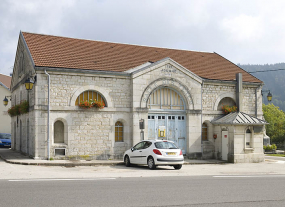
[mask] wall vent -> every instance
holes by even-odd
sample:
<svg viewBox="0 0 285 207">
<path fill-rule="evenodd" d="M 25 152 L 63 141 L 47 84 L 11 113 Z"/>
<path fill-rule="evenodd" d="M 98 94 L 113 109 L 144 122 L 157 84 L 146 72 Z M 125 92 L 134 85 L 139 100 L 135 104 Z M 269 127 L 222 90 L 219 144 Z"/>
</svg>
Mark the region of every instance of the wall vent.
<svg viewBox="0 0 285 207">
<path fill-rule="evenodd" d="M 55 156 L 65 156 L 66 153 L 64 152 L 66 151 L 65 148 L 58 148 L 53 150 L 55 150 L 55 154 L 54 152 Z"/>
</svg>

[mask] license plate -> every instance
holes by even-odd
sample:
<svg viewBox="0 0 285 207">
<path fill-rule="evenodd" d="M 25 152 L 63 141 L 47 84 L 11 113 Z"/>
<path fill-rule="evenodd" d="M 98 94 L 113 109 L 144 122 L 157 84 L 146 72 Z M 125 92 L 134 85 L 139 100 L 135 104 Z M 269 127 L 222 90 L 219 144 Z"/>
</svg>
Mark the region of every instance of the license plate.
<svg viewBox="0 0 285 207">
<path fill-rule="evenodd" d="M 176 153 L 174 152 L 168 152 L 167 155 L 176 155 Z"/>
</svg>

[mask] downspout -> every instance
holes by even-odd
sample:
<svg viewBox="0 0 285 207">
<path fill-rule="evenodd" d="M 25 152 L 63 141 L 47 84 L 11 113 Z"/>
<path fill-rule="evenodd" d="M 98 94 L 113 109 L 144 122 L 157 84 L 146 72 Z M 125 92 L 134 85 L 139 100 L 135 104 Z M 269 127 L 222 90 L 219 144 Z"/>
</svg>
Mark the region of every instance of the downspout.
<svg viewBox="0 0 285 207">
<path fill-rule="evenodd" d="M 47 151 L 48 149 L 47 154 L 48 160 L 50 160 L 50 146 L 49 131 L 49 124 L 50 108 L 50 76 L 46 71 L 45 69 L 45 73 L 48 77 L 48 101 L 47 112 L 48 110 L 47 117 L 47 149 L 48 147 Z"/>
<path fill-rule="evenodd" d="M 203 86 L 203 81 L 202 79 L 201 90 L 201 147 L 202 157 L 203 155 L 203 142 L 202 138 L 203 126 L 203 100 L 202 102 L 203 98 L 202 100 L 203 96 L 202 98 Z"/>
</svg>

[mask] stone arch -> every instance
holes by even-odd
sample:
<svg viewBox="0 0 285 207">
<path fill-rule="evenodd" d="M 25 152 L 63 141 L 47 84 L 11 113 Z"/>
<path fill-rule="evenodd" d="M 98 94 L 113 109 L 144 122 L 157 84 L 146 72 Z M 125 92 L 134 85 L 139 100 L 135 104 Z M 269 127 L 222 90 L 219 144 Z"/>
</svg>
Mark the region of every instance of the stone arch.
<svg viewBox="0 0 285 207">
<path fill-rule="evenodd" d="M 97 91 L 103 95 L 106 101 L 106 105 L 109 107 L 113 107 L 113 102 L 112 104 L 111 97 L 109 95 L 109 91 L 104 88 L 98 86 L 90 85 L 86 85 L 79 88 L 74 91 L 72 96 L 71 97 L 69 105 L 71 106 L 75 106 L 75 102 L 78 96 L 83 92 L 88 90 L 92 90 Z"/>
<path fill-rule="evenodd" d="M 53 143 L 58 144 L 68 144 L 68 124 L 66 120 L 66 119 L 60 117 L 58 118 L 57 118 L 53 120 L 52 129 L 52 137 Z M 55 139 L 54 134 L 55 130 L 54 125 L 57 121 L 59 121 L 63 123 L 64 130 L 63 134 L 64 132 L 64 142 L 62 143 L 55 143 L 54 140 Z"/>
<path fill-rule="evenodd" d="M 236 99 L 235 94 L 228 92 L 226 93 L 220 94 L 216 100 L 214 105 L 213 110 L 217 111 L 218 109 L 219 104 L 222 99 L 227 98 L 231 98 L 236 104 Z"/>
<path fill-rule="evenodd" d="M 203 131 L 203 125 L 205 124 L 207 127 L 207 140 L 208 142 L 211 138 L 212 133 L 213 129 L 211 122 L 209 120 L 205 120 L 202 124 L 202 133 Z"/>
<path fill-rule="evenodd" d="M 125 126 L 124 122 L 120 121 L 122 120 L 117 120 L 115 123 L 115 142 L 124 142 L 124 137 L 125 139 L 124 134 L 125 134 L 124 131 Z M 120 134 L 121 132 L 121 136 Z"/>
<path fill-rule="evenodd" d="M 180 93 L 180 94 L 183 98 L 185 102 L 185 110 L 188 109 L 194 109 L 193 99 L 191 94 L 188 88 L 184 84 L 177 80 L 172 78 L 160 78 L 150 83 L 145 89 L 142 94 L 140 103 L 140 107 L 143 108 L 147 108 L 147 102 L 151 93 L 160 87 L 168 87 L 173 89 Z"/>
<path fill-rule="evenodd" d="M 245 148 L 252 148 L 253 146 L 253 132 L 254 134 L 253 127 L 251 126 L 247 126 L 244 128 L 245 140 Z"/>
</svg>

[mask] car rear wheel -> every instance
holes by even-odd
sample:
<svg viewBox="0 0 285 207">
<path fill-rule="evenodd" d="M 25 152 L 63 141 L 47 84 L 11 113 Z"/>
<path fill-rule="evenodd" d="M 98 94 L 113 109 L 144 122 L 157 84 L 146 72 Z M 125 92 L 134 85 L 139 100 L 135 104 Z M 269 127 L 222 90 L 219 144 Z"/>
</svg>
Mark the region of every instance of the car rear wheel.
<svg viewBox="0 0 285 207">
<path fill-rule="evenodd" d="M 152 157 L 150 157 L 147 162 L 149 169 L 155 169 L 156 168 L 154 160 Z"/>
<path fill-rule="evenodd" d="M 130 160 L 128 155 L 126 155 L 124 159 L 125 165 L 126 167 L 130 167 L 131 165 Z"/>
<path fill-rule="evenodd" d="M 181 169 L 182 167 L 181 163 L 180 165 L 174 165 L 173 167 L 177 170 Z"/>
</svg>

